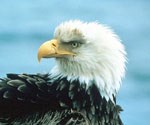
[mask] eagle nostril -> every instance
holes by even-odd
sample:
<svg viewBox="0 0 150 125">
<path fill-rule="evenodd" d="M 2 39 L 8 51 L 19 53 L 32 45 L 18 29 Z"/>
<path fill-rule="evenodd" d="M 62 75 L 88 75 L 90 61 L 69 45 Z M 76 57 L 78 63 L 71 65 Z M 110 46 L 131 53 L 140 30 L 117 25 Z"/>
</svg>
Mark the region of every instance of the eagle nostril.
<svg viewBox="0 0 150 125">
<path fill-rule="evenodd" d="M 52 46 L 56 47 L 57 46 L 53 43 L 52 42 Z"/>
</svg>

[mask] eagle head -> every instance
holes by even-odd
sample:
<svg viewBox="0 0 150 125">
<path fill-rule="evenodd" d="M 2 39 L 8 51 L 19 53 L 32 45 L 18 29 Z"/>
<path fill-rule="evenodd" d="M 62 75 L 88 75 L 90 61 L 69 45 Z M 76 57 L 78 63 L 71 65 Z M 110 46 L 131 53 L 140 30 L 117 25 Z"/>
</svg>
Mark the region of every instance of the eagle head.
<svg viewBox="0 0 150 125">
<path fill-rule="evenodd" d="M 55 30 L 54 39 L 46 42 L 41 45 L 38 52 L 38 56 L 39 62 L 43 58 L 50 58 L 54 57 L 56 60 L 56 66 L 51 70 L 51 75 L 55 77 L 67 77 L 68 80 L 71 81 L 78 79 L 82 85 L 84 82 L 88 87 L 92 84 L 96 84 L 100 91 L 101 95 L 107 99 L 111 99 L 115 96 L 119 89 L 121 84 L 121 80 L 124 75 L 125 71 L 126 53 L 124 47 L 119 38 L 110 28 L 101 24 L 96 22 L 92 22 L 88 23 L 86 22 L 82 22 L 78 20 L 72 20 L 60 24 Z"/>
</svg>

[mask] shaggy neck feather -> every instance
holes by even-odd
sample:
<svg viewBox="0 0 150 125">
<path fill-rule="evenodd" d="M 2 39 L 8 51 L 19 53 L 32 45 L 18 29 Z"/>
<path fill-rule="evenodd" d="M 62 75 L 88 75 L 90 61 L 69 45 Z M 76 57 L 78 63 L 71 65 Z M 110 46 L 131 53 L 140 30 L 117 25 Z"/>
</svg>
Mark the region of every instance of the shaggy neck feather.
<svg viewBox="0 0 150 125">
<path fill-rule="evenodd" d="M 52 76 L 57 77 L 67 77 L 68 81 L 71 81 L 78 79 L 82 85 L 84 82 L 87 86 L 88 88 L 92 83 L 96 84 L 99 89 L 101 96 L 106 98 L 106 100 L 107 100 L 111 99 L 113 102 L 113 96 L 115 96 L 118 91 L 120 87 L 121 76 L 117 74 L 121 73 L 120 72 L 113 68 L 115 64 L 114 64 L 111 62 L 104 63 L 100 63 L 100 60 L 95 63 L 92 60 L 87 62 L 81 63 L 80 61 L 80 63 L 72 61 L 69 61 L 65 59 L 61 59 L 57 60 L 57 65 L 53 68 L 51 72 Z M 118 70 L 120 68 L 119 66 Z"/>
</svg>

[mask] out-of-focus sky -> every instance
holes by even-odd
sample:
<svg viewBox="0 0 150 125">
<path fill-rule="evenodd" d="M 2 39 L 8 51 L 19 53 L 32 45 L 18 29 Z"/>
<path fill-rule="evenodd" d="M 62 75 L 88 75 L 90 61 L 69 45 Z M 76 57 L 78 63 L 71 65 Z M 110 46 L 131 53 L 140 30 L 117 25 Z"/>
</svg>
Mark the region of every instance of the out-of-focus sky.
<svg viewBox="0 0 150 125">
<path fill-rule="evenodd" d="M 60 23 L 67 20 L 74 19 L 79 19 L 85 21 L 97 21 L 101 23 L 109 26 L 120 36 L 128 54 L 128 60 L 126 77 L 124 78 L 122 87 L 118 95 L 118 103 L 122 106 L 124 110 L 121 114 L 124 123 L 128 125 L 146 125 L 150 123 L 150 118 L 149 120 L 150 112 L 150 64 L 150 19 L 150 0 L 128 0 L 124 1 L 106 0 L 88 0 L 84 1 L 78 0 L 68 0 L 64 1 L 58 0 L 27 0 L 23 1 L 19 0 L 1 0 L 0 3 L 0 77 L 4 77 L 6 73 L 24 73 L 22 72 L 31 73 L 35 73 L 40 72 L 42 73 L 49 72 L 54 64 L 54 59 L 45 60 L 40 64 L 38 64 L 37 57 L 37 49 L 43 42 L 52 38 L 55 27 Z"/>
</svg>

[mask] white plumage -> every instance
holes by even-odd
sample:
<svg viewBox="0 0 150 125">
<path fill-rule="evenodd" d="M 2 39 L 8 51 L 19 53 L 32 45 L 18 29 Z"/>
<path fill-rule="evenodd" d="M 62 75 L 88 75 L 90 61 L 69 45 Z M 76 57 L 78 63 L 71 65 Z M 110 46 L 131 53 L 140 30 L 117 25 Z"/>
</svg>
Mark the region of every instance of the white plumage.
<svg viewBox="0 0 150 125">
<path fill-rule="evenodd" d="M 116 104 L 116 95 L 120 87 L 122 79 L 125 73 L 126 52 L 123 45 L 117 35 L 109 28 L 96 22 L 88 23 L 77 20 L 72 21 L 68 21 L 61 24 L 56 28 L 54 35 L 54 39 L 46 42 L 41 45 L 38 52 L 38 58 L 39 62 L 43 58 L 56 58 L 56 64 L 49 74 L 7 74 L 7 78 L 1 79 L 0 77 L 0 123 L 4 123 L 16 125 L 21 124 L 25 125 L 28 124 L 41 124 L 48 125 L 52 124 L 69 125 L 74 125 L 78 124 L 83 125 L 123 125 L 119 115 L 122 108 Z"/>
<path fill-rule="evenodd" d="M 73 41 L 79 41 L 81 40 L 85 42 L 82 46 L 74 50 L 74 51 L 78 55 L 71 57 L 67 59 L 61 58 L 57 58 L 57 63 L 56 65 L 51 72 L 54 76 L 56 76 L 67 77 L 70 81 L 75 79 L 79 79 L 81 84 L 85 83 L 89 86 L 92 80 L 93 81 L 94 80 L 102 96 L 104 96 L 108 101 L 109 97 L 112 101 L 112 95 L 116 95 L 119 89 L 121 84 L 121 80 L 124 75 L 125 71 L 126 53 L 124 47 L 119 38 L 111 29 L 103 25 L 96 22 L 89 23 L 78 21 L 80 20 L 74 20 L 76 21 L 71 21 L 65 22 L 61 24 L 56 28 L 54 36 L 55 38 L 60 39 L 60 41 L 66 42 Z"/>
</svg>

